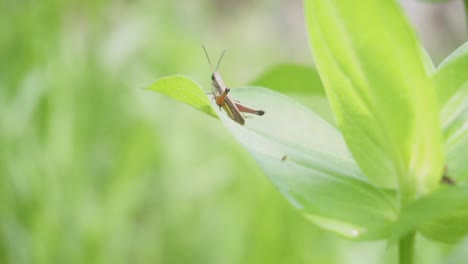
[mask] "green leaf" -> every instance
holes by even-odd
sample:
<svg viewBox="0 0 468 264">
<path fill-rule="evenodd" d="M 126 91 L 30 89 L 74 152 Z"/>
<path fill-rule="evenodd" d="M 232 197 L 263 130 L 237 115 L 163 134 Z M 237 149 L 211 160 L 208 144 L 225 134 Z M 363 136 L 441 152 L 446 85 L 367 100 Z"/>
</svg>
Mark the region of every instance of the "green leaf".
<svg viewBox="0 0 468 264">
<path fill-rule="evenodd" d="M 468 43 L 465 43 L 444 60 L 438 67 L 437 71 L 434 76 L 434 81 L 435 79 L 437 89 L 436 89 L 439 101 L 441 105 L 445 104 L 459 88 L 461 85 L 467 81 L 468 63 Z"/>
<path fill-rule="evenodd" d="M 317 95 L 324 96 L 325 92 L 319 76 L 316 70 L 310 66 L 294 64 L 281 64 L 271 67 L 270 69 L 263 73 L 255 80 L 251 84 L 254 86 L 261 86 L 284 93 L 296 93 L 307 94 L 317 96 Z"/>
<path fill-rule="evenodd" d="M 441 114 L 443 126 L 444 145 L 445 149 L 447 170 L 446 175 L 452 179 L 458 185 L 468 178 L 468 164 L 465 159 L 468 155 L 468 77 L 466 73 L 468 72 L 468 43 L 465 43 L 442 62 L 433 76 L 436 83 L 436 90 L 438 94 L 439 100 L 444 105 Z M 439 201 L 433 201 L 425 202 L 431 207 L 430 211 L 437 214 L 439 218 L 431 220 L 426 219 L 426 223 L 420 227 L 420 231 L 426 236 L 431 239 L 444 242 L 456 242 L 468 234 L 468 206 L 466 204 L 468 189 L 460 194 L 465 196 L 454 199 L 446 198 Z M 461 202 L 461 205 L 445 213 L 439 208 L 447 209 L 447 206 L 455 206 Z M 458 189 L 448 188 L 447 192 L 459 192 Z"/>
<path fill-rule="evenodd" d="M 427 51 L 424 47 L 420 45 L 419 47 L 422 58 L 426 71 L 427 72 L 430 74 L 431 74 L 435 73 L 436 69 L 431 57 Z"/>
<path fill-rule="evenodd" d="M 260 75 L 256 80 L 252 82 L 252 86 L 261 86 L 284 93 L 286 93 L 297 101 L 307 106 L 320 116 L 329 122 L 334 124 L 333 116 L 322 84 L 316 69 L 310 66 L 294 64 L 280 64 L 270 68 L 270 69 Z"/>
<path fill-rule="evenodd" d="M 313 96 L 301 94 L 286 94 L 289 96 L 294 100 L 306 106 L 311 109 L 314 113 L 318 115 L 325 120 L 336 127 L 335 122 L 333 115 L 333 113 L 328 102 L 328 100 L 326 96 Z"/>
<path fill-rule="evenodd" d="M 447 170 L 447 175 L 459 182 L 468 178 L 468 163 L 466 159 L 468 156 L 468 75 L 467 80 L 450 99 L 445 105 L 442 112 L 443 129 L 445 142 L 445 146 Z"/>
<path fill-rule="evenodd" d="M 244 127 L 230 120 L 224 112 L 217 112 L 221 119 L 233 135 L 254 157 L 267 175 L 284 196 L 303 214 L 311 221 L 324 228 L 350 238 L 360 240 L 382 238 L 387 236 L 388 227 L 397 217 L 397 210 L 394 193 L 376 187 L 368 182 L 353 159 L 339 131 L 308 109 L 285 96 L 264 88 L 252 87 L 231 89 L 233 99 L 238 100 L 249 107 L 261 109 L 266 111 L 265 116 L 253 116 L 247 120 Z"/>
<path fill-rule="evenodd" d="M 444 104 L 442 110 L 441 117 L 443 124 L 443 132 L 445 144 L 446 160 L 448 171 L 448 175 L 458 181 L 464 180 L 468 175 L 468 163 L 464 160 L 468 153 L 468 74 L 468 43 L 465 43 L 444 60 L 439 66 L 434 76 L 440 102 Z"/>
<path fill-rule="evenodd" d="M 395 188 L 398 184 L 403 192 L 403 197 L 410 198 L 420 194 L 429 192 L 438 187 L 443 165 L 439 113 L 433 84 L 426 71 L 426 63 L 414 34 L 396 2 L 365 0 L 357 5 L 353 1 L 335 0 L 326 1 L 308 0 L 305 7 L 309 34 L 317 67 L 324 85 L 338 125 L 357 162 L 367 176 L 375 183 L 381 186 Z"/>
<path fill-rule="evenodd" d="M 416 200 L 404 209 L 398 221 L 391 228 L 391 238 L 396 239 L 416 229 L 417 229 L 426 236 L 432 239 L 445 242 L 453 242 L 459 239 L 468 233 L 468 226 L 466 225 L 468 218 L 468 213 L 466 201 L 468 200 L 468 185 L 463 185 L 458 187 L 454 186 L 443 188 L 429 195 Z"/>
<path fill-rule="evenodd" d="M 426 224 L 422 225 L 419 231 L 425 236 L 430 239 L 442 242 L 449 243 L 455 243 L 459 241 L 465 237 L 468 233 L 468 207 L 466 204 L 465 206 L 449 212 L 444 216 L 437 219 Z"/>
<path fill-rule="evenodd" d="M 172 98 L 182 102 L 218 119 L 217 115 L 211 106 L 210 101 L 201 86 L 193 80 L 185 76 L 179 75 L 170 76 L 161 78 L 147 88 L 149 90 L 155 91 L 166 95 Z"/>
</svg>

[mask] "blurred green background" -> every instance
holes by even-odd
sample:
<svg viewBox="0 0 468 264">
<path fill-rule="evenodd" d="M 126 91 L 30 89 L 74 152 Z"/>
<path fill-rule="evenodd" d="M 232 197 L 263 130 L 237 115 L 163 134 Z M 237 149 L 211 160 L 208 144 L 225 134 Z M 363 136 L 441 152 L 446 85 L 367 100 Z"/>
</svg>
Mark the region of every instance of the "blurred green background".
<svg viewBox="0 0 468 264">
<path fill-rule="evenodd" d="M 387 246 L 384 242 L 354 243 L 322 231 L 310 224 L 283 199 L 245 151 L 233 139 L 221 123 L 184 105 L 143 89 L 159 77 L 174 74 L 184 74 L 192 77 L 209 90 L 210 70 L 200 44 L 205 44 L 214 61 L 224 48 L 227 52 L 220 69 L 226 82 L 233 87 L 246 84 L 270 66 L 280 62 L 313 63 L 304 30 L 301 1 L 231 0 L 177 1 L 85 0 L 77 1 L 43 0 L 0 0 L 0 263 L 392 263 L 392 247 L 386 254 Z M 422 26 L 433 20 L 420 10 L 453 12 L 460 9 L 456 2 L 445 5 L 417 5 L 405 0 L 403 5 L 412 18 L 435 60 L 439 60 L 465 39 L 463 22 L 458 23 L 435 21 L 441 30 Z M 422 240 L 421 263 L 456 263 L 467 256 L 468 242 L 454 248 Z"/>
</svg>

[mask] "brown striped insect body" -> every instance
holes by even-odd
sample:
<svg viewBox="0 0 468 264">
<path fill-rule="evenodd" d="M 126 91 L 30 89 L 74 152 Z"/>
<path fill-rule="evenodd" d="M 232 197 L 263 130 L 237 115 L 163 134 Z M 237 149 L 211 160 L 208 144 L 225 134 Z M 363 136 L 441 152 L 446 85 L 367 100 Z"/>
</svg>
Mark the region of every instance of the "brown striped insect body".
<svg viewBox="0 0 468 264">
<path fill-rule="evenodd" d="M 213 70 L 212 65 L 205 47 L 203 46 L 206 56 L 212 70 L 211 81 L 212 79 L 212 90 L 215 101 L 218 106 L 223 108 L 224 110 L 231 119 L 240 124 L 243 125 L 245 124 L 245 120 L 241 112 L 254 114 L 262 116 L 266 112 L 262 110 L 256 110 L 252 109 L 232 100 L 229 95 L 230 89 L 225 85 L 223 80 L 221 76 L 218 71 L 220 63 L 225 52 L 224 50 L 219 59 L 215 70 Z"/>
</svg>

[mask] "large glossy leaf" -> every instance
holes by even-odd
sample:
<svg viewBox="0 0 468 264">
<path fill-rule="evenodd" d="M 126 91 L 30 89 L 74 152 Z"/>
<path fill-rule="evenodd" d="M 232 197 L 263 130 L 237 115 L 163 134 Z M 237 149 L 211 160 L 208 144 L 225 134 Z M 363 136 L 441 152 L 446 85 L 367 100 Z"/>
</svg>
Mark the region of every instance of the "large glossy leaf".
<svg viewBox="0 0 468 264">
<path fill-rule="evenodd" d="M 339 0 L 322 1 L 318 0 L 307 0 L 306 5 L 307 25 L 315 59 L 338 125 L 360 167 L 373 182 L 386 187 L 397 187 L 398 179 L 403 192 L 403 197 L 409 197 L 428 192 L 437 188 L 443 167 L 439 110 L 436 100 L 433 83 L 429 77 L 419 45 L 413 33 L 396 2 L 365 0 L 357 5 L 353 1 Z"/>
<path fill-rule="evenodd" d="M 281 94 L 262 88 L 247 87 L 232 90 L 232 96 L 246 105 L 265 110 L 266 114 L 260 117 L 256 116 L 248 119 L 245 126 L 241 126 L 230 119 L 217 107 L 213 105 L 215 110 L 230 131 L 258 162 L 267 175 L 284 196 L 307 218 L 321 227 L 352 239 L 362 240 L 393 237 L 395 238 L 418 229 L 428 237 L 443 241 L 455 241 L 467 232 L 465 222 L 467 211 L 465 210 L 468 197 L 468 190 L 467 186 L 445 188 L 415 201 L 408 205 L 402 212 L 398 212 L 394 192 L 376 187 L 368 182 L 354 161 L 339 132 L 333 127 L 309 110 Z M 195 83 L 187 82 L 187 86 L 181 89 L 202 89 Z M 207 99 L 205 104 L 197 109 L 212 108 Z"/>
<path fill-rule="evenodd" d="M 196 100 L 196 108 L 203 111 L 208 108 L 213 108 L 232 134 L 254 157 L 267 175 L 284 196 L 303 214 L 311 221 L 326 229 L 356 240 L 384 238 L 388 236 L 389 227 L 397 218 L 397 210 L 395 194 L 391 191 L 381 189 L 369 183 L 353 159 L 339 131 L 307 108 L 280 94 L 264 88 L 247 87 L 230 90 L 233 97 L 250 107 L 265 110 L 265 115 L 248 118 L 245 126 L 240 125 L 229 118 L 219 107 L 209 105 L 209 100 Z M 156 91 L 162 91 L 183 102 L 192 104 L 193 100 L 178 96 L 171 89 L 178 88 L 189 94 L 197 94 L 202 90 L 195 82 L 187 81 L 177 76 L 172 78 L 177 82 L 175 86 L 171 81 L 168 87 L 157 86 Z"/>
<path fill-rule="evenodd" d="M 218 113 L 225 125 L 237 139 L 254 157 L 267 175 L 284 196 L 302 213 L 310 220 L 324 228 L 354 239 L 368 239 L 383 238 L 388 235 L 388 226 L 397 216 L 394 193 L 377 188 L 368 182 L 354 161 L 339 131 L 316 115 L 307 108 L 280 94 L 263 88 L 246 87 L 242 88 L 232 89 L 233 98 L 251 107 L 266 110 L 265 115 L 260 117 L 256 116 L 246 120 L 246 126 L 241 126 L 231 120 L 223 113 Z"/>
</svg>

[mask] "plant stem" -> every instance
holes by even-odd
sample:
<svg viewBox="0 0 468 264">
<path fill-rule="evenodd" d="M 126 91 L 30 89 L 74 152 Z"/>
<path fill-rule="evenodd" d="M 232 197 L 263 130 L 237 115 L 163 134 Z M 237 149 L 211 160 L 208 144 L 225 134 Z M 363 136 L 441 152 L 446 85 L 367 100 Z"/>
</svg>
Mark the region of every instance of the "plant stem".
<svg viewBox="0 0 468 264">
<path fill-rule="evenodd" d="M 414 256 L 414 251 L 415 233 L 410 233 L 405 236 L 401 237 L 399 241 L 399 264 L 413 264 Z"/>
</svg>

